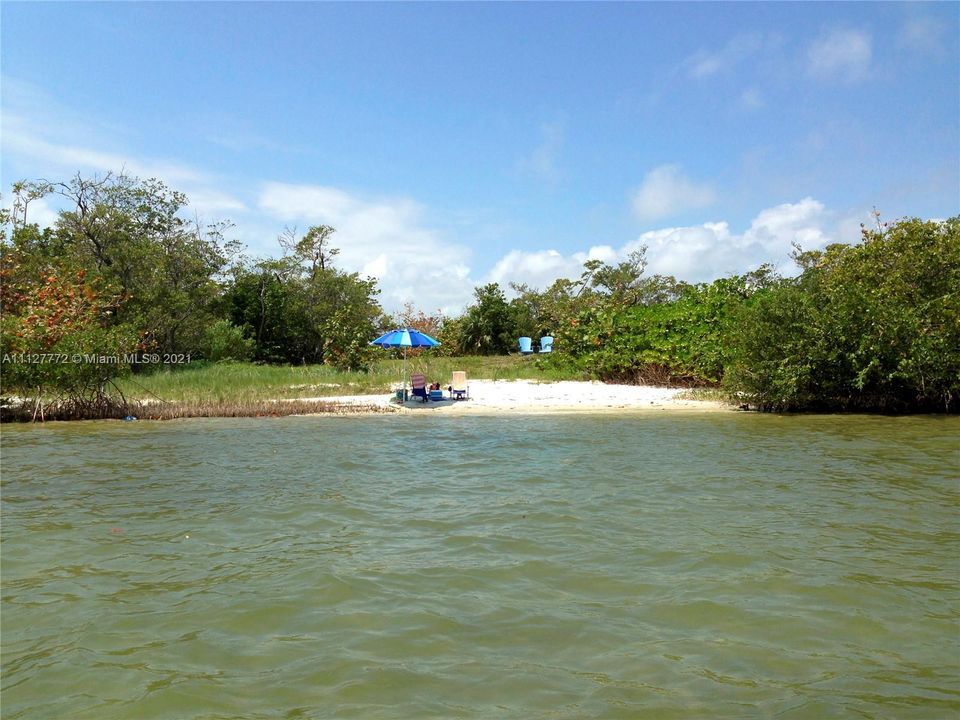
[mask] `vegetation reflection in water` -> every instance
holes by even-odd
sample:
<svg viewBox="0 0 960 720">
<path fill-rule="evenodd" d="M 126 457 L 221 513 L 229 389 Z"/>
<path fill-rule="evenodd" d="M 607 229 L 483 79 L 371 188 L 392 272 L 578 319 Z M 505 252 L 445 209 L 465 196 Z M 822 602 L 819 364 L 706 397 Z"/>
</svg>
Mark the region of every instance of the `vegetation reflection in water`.
<svg viewBox="0 0 960 720">
<path fill-rule="evenodd" d="M 250 419 L 159 423 L 77 423 L 3 429 L 3 718 L 451 717 L 532 718 L 946 717 L 957 713 L 958 503 L 957 419 L 673 414 L 626 417 L 421 418 L 407 417 Z"/>
</svg>

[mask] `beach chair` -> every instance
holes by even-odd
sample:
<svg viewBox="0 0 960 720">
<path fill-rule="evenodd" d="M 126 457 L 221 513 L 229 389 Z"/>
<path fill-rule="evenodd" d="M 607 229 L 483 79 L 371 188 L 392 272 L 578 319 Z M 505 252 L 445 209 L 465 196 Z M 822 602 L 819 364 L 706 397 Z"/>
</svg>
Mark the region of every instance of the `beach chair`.
<svg viewBox="0 0 960 720">
<path fill-rule="evenodd" d="M 426 383 L 425 376 L 421 374 L 415 374 L 411 376 L 411 394 L 412 396 L 421 398 L 421 402 L 427 402 L 429 398 Z"/>
<path fill-rule="evenodd" d="M 453 371 L 450 389 L 451 399 L 458 400 L 469 399 L 469 389 L 467 383 L 466 371 Z"/>
<path fill-rule="evenodd" d="M 551 336 L 544 336 L 540 338 L 540 353 L 548 353 L 552 352 L 552 346 L 554 338 Z"/>
<path fill-rule="evenodd" d="M 518 341 L 519 345 L 519 350 L 521 354 L 532 354 L 532 339 L 529 337 L 520 337 Z"/>
</svg>

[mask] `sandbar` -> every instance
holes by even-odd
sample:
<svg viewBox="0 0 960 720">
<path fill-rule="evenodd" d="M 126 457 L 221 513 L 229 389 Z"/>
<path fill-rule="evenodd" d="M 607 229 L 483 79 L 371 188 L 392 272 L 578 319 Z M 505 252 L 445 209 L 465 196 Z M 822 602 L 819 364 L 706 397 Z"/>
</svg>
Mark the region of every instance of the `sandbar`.
<svg viewBox="0 0 960 720">
<path fill-rule="evenodd" d="M 686 389 L 571 381 L 546 382 L 531 380 L 473 380 L 468 383 L 468 399 L 452 400 L 445 388 L 442 401 L 423 402 L 415 398 L 401 404 L 397 403 L 393 394 L 340 396 L 309 399 L 395 410 L 404 413 L 473 414 L 488 414 L 589 413 L 681 410 L 705 412 L 731 411 L 734 406 L 715 400 L 689 400 Z"/>
</svg>

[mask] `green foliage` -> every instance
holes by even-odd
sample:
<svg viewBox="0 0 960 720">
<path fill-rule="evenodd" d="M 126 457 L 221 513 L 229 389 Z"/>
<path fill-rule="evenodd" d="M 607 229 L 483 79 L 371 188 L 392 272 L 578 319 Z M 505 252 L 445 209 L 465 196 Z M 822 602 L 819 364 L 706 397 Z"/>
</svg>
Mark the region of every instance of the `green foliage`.
<svg viewBox="0 0 960 720">
<path fill-rule="evenodd" d="M 516 329 L 510 307 L 503 291 L 496 282 L 475 289 L 476 303 L 468 308 L 463 320 L 461 331 L 464 350 L 481 355 L 504 354 L 513 349 L 516 339 Z"/>
<path fill-rule="evenodd" d="M 436 315 L 429 315 L 415 308 L 413 304 L 407 302 L 396 320 L 390 318 L 385 329 L 391 329 L 396 327 L 413 328 L 438 340 L 440 334 L 447 319 L 438 311 Z"/>
<path fill-rule="evenodd" d="M 435 336 L 434 336 L 442 345 L 430 351 L 435 354 L 446 356 L 461 356 L 467 354 L 467 342 L 464 329 L 465 325 L 465 316 L 452 318 L 444 317 Z"/>
<path fill-rule="evenodd" d="M 254 343 L 254 359 L 263 362 L 288 363 L 304 363 L 308 350 L 303 331 L 307 324 L 305 297 L 280 274 L 285 269 L 275 261 L 263 261 L 251 269 L 241 268 L 236 269 L 234 279 L 227 289 L 225 297 L 230 320 L 234 326 L 247 328 Z"/>
<path fill-rule="evenodd" d="M 100 411 L 108 399 L 108 388 L 114 380 L 130 370 L 130 357 L 138 350 L 137 334 L 131 326 L 112 322 L 121 301 L 101 280 L 87 281 L 85 269 L 50 263 L 42 270 L 37 270 L 35 262 L 25 262 L 26 254 L 21 250 L 0 244 L 0 359 L 2 363 L 2 391 L 31 398 L 38 413 L 42 415 L 44 406 L 51 404 L 96 404 Z"/>
<path fill-rule="evenodd" d="M 629 253 L 626 261 L 613 266 L 595 260 L 586 262 L 585 268 L 590 278 L 590 286 L 594 288 L 600 288 L 614 305 L 628 305 L 635 304 L 639 299 L 641 288 L 641 279 L 646 266 L 646 246 L 641 249 Z"/>
<path fill-rule="evenodd" d="M 833 245 L 824 251 L 797 254 L 804 271 L 796 281 L 786 282 L 759 295 L 739 318 L 737 332 L 731 336 L 728 386 L 753 403 L 769 409 L 866 409 L 892 411 L 955 409 L 960 391 L 960 218 L 942 222 L 907 220 L 864 233 L 864 243 L 854 246 Z"/>
<path fill-rule="evenodd" d="M 307 284 L 308 314 L 312 339 L 318 356 L 340 368 L 350 370 L 365 370 L 368 366 L 377 350 L 368 343 L 375 337 L 382 311 L 375 298 L 379 292 L 373 279 L 361 279 L 357 273 L 346 273 L 328 267 L 313 274 Z"/>
<path fill-rule="evenodd" d="M 162 353 L 191 353 L 215 359 L 254 357 L 267 362 L 321 362 L 352 369 L 366 368 L 375 352 L 367 344 L 378 328 L 382 312 L 375 298 L 378 292 L 374 281 L 334 269 L 332 261 L 339 251 L 330 245 L 334 229 L 328 226 L 311 227 L 301 239 L 289 229 L 280 239 L 287 256 L 250 265 L 238 263 L 227 278 L 224 273 L 231 244 L 224 240 L 230 223 L 203 224 L 183 218 L 188 198 L 159 182 L 109 174 L 101 178 L 76 177 L 67 182 L 17 182 L 11 209 L 2 215 L 7 250 L 17 250 L 19 274 L 40 273 L 53 266 L 82 269 L 90 280 L 115 294 L 113 314 L 101 316 L 102 328 L 135 328 L 144 349 Z M 42 230 L 26 223 L 30 203 L 52 193 L 67 203 L 54 228 Z M 75 327 L 66 335 L 79 335 Z"/>
<path fill-rule="evenodd" d="M 511 303 L 516 337 L 525 336 L 537 338 L 547 335 L 554 335 L 556 330 L 588 304 L 585 297 L 581 296 L 582 284 L 567 279 L 558 279 L 544 291 L 533 290 L 525 284 L 512 284 L 511 286 L 517 296 Z"/>
<path fill-rule="evenodd" d="M 336 232 L 333 227 L 324 225 L 310 227 L 301 240 L 297 240 L 295 229 L 287 229 L 279 239 L 281 246 L 292 255 L 292 259 L 296 262 L 308 264 L 310 277 L 332 265 L 333 258 L 339 254 L 339 249 L 332 247 L 330 237 Z"/>
<path fill-rule="evenodd" d="M 735 309 L 750 295 L 744 278 L 734 277 L 694 286 L 684 285 L 673 289 L 678 295 L 674 301 L 640 305 L 624 305 L 612 296 L 585 309 L 562 326 L 555 339 L 559 352 L 549 361 L 561 364 L 570 361 L 586 375 L 608 381 L 656 384 L 693 384 L 716 383 L 722 376 L 725 363 L 724 337 Z"/>
<path fill-rule="evenodd" d="M 186 197 L 159 182 L 109 174 L 102 178 L 76 178 L 64 183 L 20 183 L 15 205 L 22 206 L 24 218 L 29 200 L 53 193 L 71 205 L 60 213 L 55 229 L 39 232 L 15 221 L 11 244 L 27 252 L 33 262 L 64 262 L 83 268 L 117 290 L 122 302 L 114 321 L 141 329 L 153 348 L 168 353 L 194 350 L 212 318 L 212 307 L 220 291 L 212 277 L 221 271 L 226 261 L 218 242 L 222 237 L 222 224 L 203 228 L 180 217 L 179 213 L 186 205 Z"/>
<path fill-rule="evenodd" d="M 780 280 L 767 265 L 746 275 L 689 287 L 670 278 L 632 278 L 628 268 L 613 268 L 588 262 L 579 287 L 593 289 L 557 327 L 555 354 L 545 362 L 604 380 L 653 383 L 715 384 L 720 381 L 741 400 L 768 409 L 863 409 L 893 411 L 955 409 L 960 391 L 960 219 L 943 222 L 905 220 L 864 233 L 864 243 L 855 246 L 833 245 L 822 251 L 798 252 L 796 258 L 803 271 L 798 279 Z"/>
<path fill-rule="evenodd" d="M 255 348 L 255 341 L 251 338 L 246 337 L 243 328 L 232 325 L 229 320 L 221 319 L 206 328 L 200 348 L 204 358 L 211 361 L 241 361 L 251 359 Z"/>
<path fill-rule="evenodd" d="M 398 324 L 416 327 L 440 339 L 442 346 L 426 353 L 410 352 L 411 363 L 430 363 L 451 355 L 504 356 L 517 350 L 517 337 L 555 336 L 554 352 L 509 372 L 533 372 L 539 377 L 590 377 L 611 381 L 723 386 L 746 402 L 770 409 L 957 410 L 960 387 L 960 218 L 941 222 L 905 220 L 865 232 L 862 244 L 795 253 L 801 276 L 783 281 L 767 265 L 747 275 L 692 286 L 667 276 L 645 276 L 645 247 L 616 264 L 587 260 L 578 279 L 559 279 L 543 291 L 515 283 L 510 302 L 497 283 L 475 288 L 475 301 L 460 317 L 429 316 L 407 307 Z M 375 281 L 335 267 L 334 227 L 312 226 L 302 237 L 289 228 L 279 237 L 283 258 L 228 264 L 232 244 L 224 238 L 231 225 L 185 220 L 187 198 L 160 182 L 113 174 L 100 178 L 15 183 L 10 207 L 0 212 L 3 285 L 0 289 L 2 348 L 6 356 L 46 354 L 124 357 L 136 351 L 192 354 L 206 359 L 328 366 L 338 372 L 371 372 L 391 354 L 369 345 L 371 338 L 397 324 L 382 314 Z M 128 369 L 126 363 L 7 363 L 3 367 L 3 385 L 23 394 L 98 397 Z M 52 193 L 67 203 L 54 228 L 41 229 L 28 223 L 30 204 Z"/>
<path fill-rule="evenodd" d="M 299 364 L 328 363 L 342 369 L 357 370 L 367 368 L 376 351 L 368 345 L 381 325 L 382 311 L 376 300 L 378 290 L 374 280 L 360 278 L 358 274 L 341 272 L 331 264 L 338 251 L 327 243 L 333 228 L 323 226 L 310 229 L 302 241 L 285 243 L 297 249 L 294 253 L 280 260 L 261 261 L 251 268 L 235 268 L 233 284 L 226 291 L 226 302 L 232 323 L 239 327 L 246 327 L 254 343 L 254 358 L 260 361 Z"/>
</svg>

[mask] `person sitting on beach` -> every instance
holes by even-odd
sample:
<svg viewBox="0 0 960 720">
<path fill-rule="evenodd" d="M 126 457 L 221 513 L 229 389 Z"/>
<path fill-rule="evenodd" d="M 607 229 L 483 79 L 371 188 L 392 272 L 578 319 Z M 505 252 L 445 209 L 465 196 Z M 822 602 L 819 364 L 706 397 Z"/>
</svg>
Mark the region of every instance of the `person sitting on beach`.
<svg viewBox="0 0 960 720">
<path fill-rule="evenodd" d="M 432 391 L 435 390 L 440 390 L 441 388 L 439 381 L 431 384 L 429 389 Z"/>
</svg>

